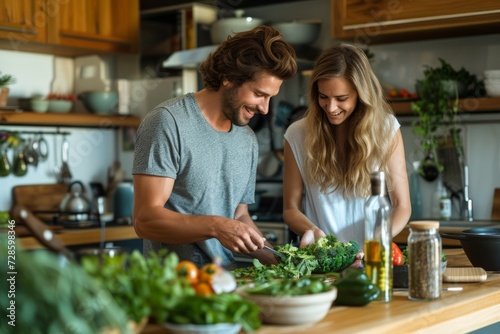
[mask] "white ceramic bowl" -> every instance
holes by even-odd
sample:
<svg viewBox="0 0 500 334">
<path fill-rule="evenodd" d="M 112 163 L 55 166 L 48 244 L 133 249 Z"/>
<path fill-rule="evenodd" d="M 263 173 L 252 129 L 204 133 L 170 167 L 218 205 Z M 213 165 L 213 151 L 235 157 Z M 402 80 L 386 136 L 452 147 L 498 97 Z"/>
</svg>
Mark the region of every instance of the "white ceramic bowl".
<svg viewBox="0 0 500 334">
<path fill-rule="evenodd" d="M 73 102 L 68 100 L 49 100 L 49 104 L 48 109 L 49 112 L 66 113 L 70 111 L 73 105 Z"/>
<path fill-rule="evenodd" d="M 319 35 L 321 26 L 319 22 L 298 22 L 287 22 L 274 24 L 273 27 L 279 31 L 283 34 L 283 40 L 293 45 L 304 45 L 311 44 L 316 41 Z"/>
<path fill-rule="evenodd" d="M 224 323 L 208 325 L 184 324 L 177 324 L 165 323 L 164 326 L 170 334 L 236 334 L 240 332 L 241 328 L 241 324 L 236 324 Z"/>
<path fill-rule="evenodd" d="M 500 81 L 500 69 L 498 70 L 486 70 L 483 72 L 485 79 L 499 79 Z"/>
<path fill-rule="evenodd" d="M 244 290 L 250 286 L 243 286 L 236 291 L 245 298 L 253 302 L 261 308 L 261 314 L 263 323 L 281 325 L 295 325 L 313 323 L 322 320 L 327 314 L 337 296 L 337 290 L 334 286 L 330 291 L 314 294 L 291 296 L 274 296 L 251 294 L 246 293 Z"/>
<path fill-rule="evenodd" d="M 38 99 L 34 98 L 36 99 L 31 99 L 30 103 L 31 109 L 32 111 L 42 113 L 47 111 L 49 107 L 49 101 L 44 99 Z"/>
<path fill-rule="evenodd" d="M 500 96 L 500 79 L 487 79 L 489 80 L 484 80 L 485 88 L 488 95 L 488 96 L 495 97 Z"/>
<path fill-rule="evenodd" d="M 226 40 L 228 36 L 232 36 L 236 33 L 250 30 L 264 23 L 264 20 L 258 18 L 250 17 L 234 17 L 232 18 L 226 18 L 220 19 L 212 24 L 210 32 L 211 38 L 213 44 L 219 44 Z"/>
</svg>

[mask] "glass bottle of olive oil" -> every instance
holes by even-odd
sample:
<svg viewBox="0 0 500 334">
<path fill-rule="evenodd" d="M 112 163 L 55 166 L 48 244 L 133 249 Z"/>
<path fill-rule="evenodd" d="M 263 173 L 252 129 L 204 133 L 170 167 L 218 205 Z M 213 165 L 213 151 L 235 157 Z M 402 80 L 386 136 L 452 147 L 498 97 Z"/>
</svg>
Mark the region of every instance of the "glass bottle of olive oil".
<svg viewBox="0 0 500 334">
<path fill-rule="evenodd" d="M 367 276 L 380 288 L 381 293 L 377 300 L 384 302 L 388 302 L 392 300 L 392 277 L 393 273 L 392 254 L 392 206 L 387 196 L 386 185 L 386 176 L 384 172 L 376 172 L 371 174 L 371 194 L 365 205 L 365 240 L 364 251 L 365 255 L 364 260 Z"/>
</svg>

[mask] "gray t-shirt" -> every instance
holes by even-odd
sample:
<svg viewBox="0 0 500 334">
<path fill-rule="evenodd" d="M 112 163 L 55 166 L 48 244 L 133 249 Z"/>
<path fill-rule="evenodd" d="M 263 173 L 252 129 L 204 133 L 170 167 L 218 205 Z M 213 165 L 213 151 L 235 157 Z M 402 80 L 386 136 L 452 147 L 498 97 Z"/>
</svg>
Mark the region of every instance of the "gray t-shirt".
<svg viewBox="0 0 500 334">
<path fill-rule="evenodd" d="M 138 130 L 134 154 L 132 174 L 145 174 L 172 178 L 176 180 L 171 195 L 164 207 L 180 213 L 194 215 L 213 215 L 234 218 L 235 209 L 240 204 L 250 204 L 254 202 L 254 198 L 258 152 L 258 146 L 255 134 L 248 126 L 233 126 L 229 132 L 219 132 L 212 128 L 203 116 L 194 96 L 191 92 L 184 96 L 165 101 L 146 115 Z M 164 247 L 178 254 L 179 258 L 191 260 L 199 266 L 213 261 L 215 255 L 221 257 L 223 266 L 229 269 L 236 268 L 232 252 L 222 246 L 217 239 L 214 238 L 191 244 L 167 244 L 144 239 L 144 251 L 146 255 L 151 250 L 157 251 Z"/>
</svg>

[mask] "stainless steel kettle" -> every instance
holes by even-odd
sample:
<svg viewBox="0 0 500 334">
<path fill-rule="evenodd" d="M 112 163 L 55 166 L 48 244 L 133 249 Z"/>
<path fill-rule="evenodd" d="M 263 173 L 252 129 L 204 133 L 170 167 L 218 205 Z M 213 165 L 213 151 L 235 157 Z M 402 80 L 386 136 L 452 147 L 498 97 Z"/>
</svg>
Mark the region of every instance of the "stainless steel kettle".
<svg viewBox="0 0 500 334">
<path fill-rule="evenodd" d="M 89 216 L 92 206 L 91 201 L 84 196 L 85 188 L 81 181 L 75 181 L 68 185 L 68 191 L 66 195 L 60 204 L 60 209 L 63 213 L 67 213 L 69 220 L 77 221 L 88 220 Z"/>
</svg>

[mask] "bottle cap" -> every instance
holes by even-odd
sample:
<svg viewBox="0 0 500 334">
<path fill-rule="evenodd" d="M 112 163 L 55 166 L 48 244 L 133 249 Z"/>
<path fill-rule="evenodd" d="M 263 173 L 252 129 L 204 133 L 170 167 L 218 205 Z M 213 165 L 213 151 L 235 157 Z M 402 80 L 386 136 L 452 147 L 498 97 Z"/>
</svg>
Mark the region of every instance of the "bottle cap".
<svg viewBox="0 0 500 334">
<path fill-rule="evenodd" d="M 423 230 L 438 229 L 440 224 L 439 221 L 412 221 L 414 222 L 410 222 L 409 225 L 411 229 L 419 230 Z"/>
</svg>

